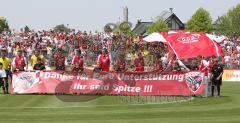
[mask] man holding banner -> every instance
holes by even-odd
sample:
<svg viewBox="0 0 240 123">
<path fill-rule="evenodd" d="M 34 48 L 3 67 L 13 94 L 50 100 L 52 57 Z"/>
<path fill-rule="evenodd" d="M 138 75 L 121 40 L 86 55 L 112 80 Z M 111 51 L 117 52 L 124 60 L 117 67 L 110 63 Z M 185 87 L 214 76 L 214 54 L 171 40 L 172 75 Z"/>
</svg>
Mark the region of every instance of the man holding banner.
<svg viewBox="0 0 240 123">
<path fill-rule="evenodd" d="M 110 59 L 110 55 L 108 53 L 107 49 L 104 48 L 102 54 L 101 53 L 98 57 L 98 65 L 101 69 L 102 71 L 109 72 L 110 70 L 110 62 L 111 64 Z"/>
</svg>

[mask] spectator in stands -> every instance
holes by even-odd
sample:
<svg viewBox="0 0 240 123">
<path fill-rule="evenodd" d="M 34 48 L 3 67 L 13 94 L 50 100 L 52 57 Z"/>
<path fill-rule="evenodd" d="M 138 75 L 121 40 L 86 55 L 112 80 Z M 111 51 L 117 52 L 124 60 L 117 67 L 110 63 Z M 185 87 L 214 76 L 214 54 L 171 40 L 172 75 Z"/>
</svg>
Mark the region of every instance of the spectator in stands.
<svg viewBox="0 0 240 123">
<path fill-rule="evenodd" d="M 189 68 L 192 70 L 199 70 L 199 59 L 197 58 L 193 58 L 190 60 L 190 64 Z"/>
<path fill-rule="evenodd" d="M 132 62 L 131 58 L 131 54 L 130 50 L 129 50 L 126 55 L 126 59 L 125 57 L 127 64 L 127 66 L 130 67 L 131 65 L 131 60 Z"/>
<path fill-rule="evenodd" d="M 163 62 L 161 58 L 163 57 L 161 55 L 157 55 L 157 58 L 155 62 L 155 68 L 154 69 L 161 71 L 163 70 Z"/>
<path fill-rule="evenodd" d="M 189 68 L 188 68 L 179 60 L 175 54 L 174 54 L 168 64 L 165 70 L 168 71 L 180 71 L 185 70 L 189 71 Z"/>
<path fill-rule="evenodd" d="M 54 55 L 54 65 L 56 70 L 59 70 L 64 71 L 65 69 L 65 61 L 66 61 L 65 57 L 62 52 L 63 52 L 62 49 L 58 49 L 58 50 Z"/>
<path fill-rule="evenodd" d="M 145 67 L 143 56 L 142 58 L 142 53 L 140 52 L 138 52 L 137 56 L 134 60 L 135 71 L 138 72 L 143 72 L 144 70 L 144 65 Z"/>
<path fill-rule="evenodd" d="M 120 54 L 122 55 L 119 55 L 118 59 L 117 57 L 116 65 L 114 67 L 115 71 L 123 72 L 127 70 L 126 66 L 126 62 L 124 58 L 124 55 Z"/>
</svg>

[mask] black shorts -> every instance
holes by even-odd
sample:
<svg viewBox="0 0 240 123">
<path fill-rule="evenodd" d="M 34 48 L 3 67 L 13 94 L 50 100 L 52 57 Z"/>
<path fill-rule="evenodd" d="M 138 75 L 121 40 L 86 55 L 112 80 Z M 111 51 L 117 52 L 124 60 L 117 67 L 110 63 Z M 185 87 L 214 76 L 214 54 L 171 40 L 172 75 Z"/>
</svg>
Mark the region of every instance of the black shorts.
<svg viewBox="0 0 240 123">
<path fill-rule="evenodd" d="M 222 79 L 221 77 L 218 81 L 215 76 L 214 78 L 213 76 L 212 81 L 212 85 L 214 85 L 218 86 L 222 85 Z"/>
<path fill-rule="evenodd" d="M 4 83 L 3 78 L 0 78 L 0 87 L 4 86 Z"/>
</svg>

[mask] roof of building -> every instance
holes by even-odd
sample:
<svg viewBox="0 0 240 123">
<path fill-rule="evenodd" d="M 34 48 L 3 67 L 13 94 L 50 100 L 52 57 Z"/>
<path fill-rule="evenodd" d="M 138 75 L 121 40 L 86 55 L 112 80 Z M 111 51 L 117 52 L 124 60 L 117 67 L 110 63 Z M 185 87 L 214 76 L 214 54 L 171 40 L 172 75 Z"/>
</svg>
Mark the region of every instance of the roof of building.
<svg viewBox="0 0 240 123">
<path fill-rule="evenodd" d="M 162 11 L 158 16 L 154 18 L 154 22 L 158 21 L 160 18 L 163 18 L 164 22 L 165 21 L 174 14 L 174 13 L 167 11 Z"/>
<path fill-rule="evenodd" d="M 142 34 L 146 33 L 146 31 L 147 27 L 151 25 L 153 22 L 141 22 L 139 21 L 136 25 L 134 29 L 133 28 L 133 32 L 135 32 L 137 34 Z"/>
<path fill-rule="evenodd" d="M 184 27 L 185 26 L 183 22 L 182 24 L 182 21 L 172 12 L 166 11 L 162 11 L 158 16 L 153 19 L 153 22 L 144 22 L 138 21 L 138 22 L 134 28 L 133 31 L 134 32 L 138 34 L 142 34 L 146 33 L 147 27 L 149 26 L 154 22 L 155 22 L 161 18 L 163 18 L 164 22 L 166 22 L 166 23 L 174 17 L 179 25 L 180 27 Z"/>
</svg>

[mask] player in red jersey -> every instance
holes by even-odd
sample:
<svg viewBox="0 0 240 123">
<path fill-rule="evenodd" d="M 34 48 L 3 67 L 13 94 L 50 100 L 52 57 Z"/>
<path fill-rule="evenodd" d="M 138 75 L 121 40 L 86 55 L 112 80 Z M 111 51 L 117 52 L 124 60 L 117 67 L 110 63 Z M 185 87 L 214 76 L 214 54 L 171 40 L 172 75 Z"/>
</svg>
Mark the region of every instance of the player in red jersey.
<svg viewBox="0 0 240 123">
<path fill-rule="evenodd" d="M 18 50 L 17 56 L 13 59 L 13 68 L 12 66 L 13 70 L 14 71 L 24 71 L 24 67 L 26 66 L 26 59 L 23 57 L 22 50 Z"/>
<path fill-rule="evenodd" d="M 71 63 L 73 66 L 73 71 L 83 71 L 84 67 L 83 66 L 84 61 L 83 63 L 83 59 L 81 55 L 81 50 L 77 50 L 75 55 L 73 56 L 72 63 Z"/>
<path fill-rule="evenodd" d="M 110 56 L 107 51 L 107 49 L 104 49 L 102 55 L 101 53 L 98 57 L 98 64 L 102 71 L 108 72 L 110 69 Z"/>
<path fill-rule="evenodd" d="M 205 57 L 200 56 L 200 58 L 199 71 L 200 71 L 204 73 L 204 76 L 208 76 L 209 63 L 203 58 Z"/>
</svg>

